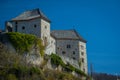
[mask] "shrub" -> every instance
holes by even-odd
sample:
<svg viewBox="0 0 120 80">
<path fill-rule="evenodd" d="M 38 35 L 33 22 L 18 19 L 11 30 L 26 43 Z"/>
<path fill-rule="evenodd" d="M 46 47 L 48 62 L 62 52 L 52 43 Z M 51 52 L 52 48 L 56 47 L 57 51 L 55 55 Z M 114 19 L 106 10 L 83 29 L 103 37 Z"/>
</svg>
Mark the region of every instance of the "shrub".
<svg viewBox="0 0 120 80">
<path fill-rule="evenodd" d="M 36 38 L 35 41 L 36 47 L 38 45 L 40 52 L 41 56 L 44 56 L 44 52 L 45 46 L 43 46 L 42 41 L 41 39 Z"/>
<path fill-rule="evenodd" d="M 73 65 L 67 64 L 65 67 L 66 70 L 69 71 L 75 71 L 75 67 L 71 66 Z"/>
<path fill-rule="evenodd" d="M 84 72 L 76 68 L 75 67 L 75 72 L 76 72 L 81 75 L 86 76 L 87 76 Z"/>
<path fill-rule="evenodd" d="M 85 76 L 87 76 L 84 72 L 79 69 L 75 68 L 75 67 L 68 63 L 69 64 L 65 64 L 62 60 L 60 56 L 59 58 L 59 56 L 55 54 L 51 54 L 51 63 L 58 66 L 61 65 L 64 69 L 65 67 L 65 70 L 73 72 L 71 71 L 74 71 L 79 74 Z"/>
<path fill-rule="evenodd" d="M 13 74 L 8 74 L 7 76 L 7 80 L 18 80 L 16 76 Z"/>
<path fill-rule="evenodd" d="M 65 66 L 65 65 L 61 58 L 55 54 L 51 54 L 51 63 L 58 66 L 61 65 L 61 66 Z"/>
<path fill-rule="evenodd" d="M 42 40 L 33 35 L 29 34 L 25 34 L 16 32 L 11 32 L 7 33 L 8 36 L 10 41 L 18 53 L 24 54 L 22 53 L 30 51 L 30 49 L 31 49 L 34 44 L 36 48 L 38 45 L 40 52 L 41 56 L 45 55 L 44 54 L 44 47 L 42 43 Z"/>
<path fill-rule="evenodd" d="M 11 32 L 7 33 L 8 36 L 10 41 L 16 50 L 18 52 L 22 53 L 26 51 L 29 51 L 35 41 L 36 37 L 33 35 L 28 34 L 24 34 L 16 32 Z"/>
</svg>

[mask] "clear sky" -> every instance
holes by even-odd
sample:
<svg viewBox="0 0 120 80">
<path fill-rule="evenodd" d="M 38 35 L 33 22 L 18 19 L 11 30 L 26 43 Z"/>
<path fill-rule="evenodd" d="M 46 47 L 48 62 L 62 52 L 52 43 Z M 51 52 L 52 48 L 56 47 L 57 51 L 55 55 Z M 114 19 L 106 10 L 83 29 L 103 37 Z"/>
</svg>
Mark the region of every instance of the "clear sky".
<svg viewBox="0 0 120 80">
<path fill-rule="evenodd" d="M 48 17 L 52 22 L 51 24 L 51 28 L 52 30 L 61 29 L 59 30 L 66 29 L 73 29 L 73 27 L 88 41 L 87 44 L 88 64 L 89 66 L 91 62 L 93 64 L 93 68 L 95 72 L 104 72 L 108 73 L 113 74 L 117 73 L 120 74 L 120 0 L 1 0 L 0 3 L 0 29 L 4 29 L 4 23 L 6 20 L 10 20 L 11 18 L 15 17 L 26 10 L 32 10 L 30 9 L 40 8 Z"/>
</svg>

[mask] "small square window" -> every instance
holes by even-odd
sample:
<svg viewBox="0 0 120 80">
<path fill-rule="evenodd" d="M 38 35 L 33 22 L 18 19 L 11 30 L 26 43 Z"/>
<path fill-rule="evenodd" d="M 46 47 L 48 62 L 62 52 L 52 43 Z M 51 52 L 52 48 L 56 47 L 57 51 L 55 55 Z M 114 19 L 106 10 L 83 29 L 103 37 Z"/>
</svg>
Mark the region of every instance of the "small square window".
<svg viewBox="0 0 120 80">
<path fill-rule="evenodd" d="M 74 60 L 77 58 L 73 57 Z"/>
<path fill-rule="evenodd" d="M 73 54 L 75 54 L 75 51 L 73 51 Z"/>
<path fill-rule="evenodd" d="M 68 43 L 67 48 L 71 48 L 71 44 L 70 46 Z"/>
<path fill-rule="evenodd" d="M 47 26 L 45 26 L 45 29 L 47 29 Z"/>
<path fill-rule="evenodd" d="M 82 57 L 84 54 L 84 52 L 81 52 Z"/>
<path fill-rule="evenodd" d="M 57 47 L 58 50 L 61 48 Z"/>
<path fill-rule="evenodd" d="M 25 28 L 23 25 L 22 29 L 24 30 Z"/>
<path fill-rule="evenodd" d="M 38 26 L 35 24 L 34 27 L 35 28 Z"/>
<path fill-rule="evenodd" d="M 84 63 L 84 58 L 82 58 L 82 62 Z"/>
<path fill-rule="evenodd" d="M 66 54 L 66 52 L 64 51 L 62 51 L 62 54 Z"/>
<path fill-rule="evenodd" d="M 18 23 L 19 22 L 15 22 L 16 26 Z"/>
</svg>

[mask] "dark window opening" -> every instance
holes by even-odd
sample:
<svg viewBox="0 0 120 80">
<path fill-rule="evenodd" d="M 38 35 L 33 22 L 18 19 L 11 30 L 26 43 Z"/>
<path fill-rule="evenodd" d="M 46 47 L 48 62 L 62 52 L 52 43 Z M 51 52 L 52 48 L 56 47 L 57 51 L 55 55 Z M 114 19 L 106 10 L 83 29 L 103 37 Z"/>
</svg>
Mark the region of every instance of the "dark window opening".
<svg viewBox="0 0 120 80">
<path fill-rule="evenodd" d="M 35 24 L 34 27 L 35 28 L 38 26 Z"/>
<path fill-rule="evenodd" d="M 67 45 L 67 48 L 71 48 L 71 45 Z"/>
<path fill-rule="evenodd" d="M 12 28 L 9 26 L 7 26 L 8 32 L 12 32 Z"/>
<path fill-rule="evenodd" d="M 45 26 L 45 29 L 47 29 L 47 26 Z"/>
<path fill-rule="evenodd" d="M 25 28 L 23 25 L 22 29 L 24 30 Z"/>
<path fill-rule="evenodd" d="M 61 48 L 58 47 L 57 49 L 59 50 Z"/>
<path fill-rule="evenodd" d="M 84 54 L 84 52 L 81 52 L 82 57 Z"/>
<path fill-rule="evenodd" d="M 77 58 L 73 57 L 74 60 Z"/>
<path fill-rule="evenodd" d="M 19 22 L 15 22 L 16 26 L 18 23 Z"/>
<path fill-rule="evenodd" d="M 82 70 L 85 72 L 85 69 Z"/>
<path fill-rule="evenodd" d="M 73 51 L 73 54 L 75 54 L 75 51 Z"/>
<path fill-rule="evenodd" d="M 17 24 L 15 27 L 15 32 L 17 32 Z"/>
<path fill-rule="evenodd" d="M 84 63 L 84 58 L 82 58 L 82 62 Z"/>
<path fill-rule="evenodd" d="M 63 51 L 62 50 L 62 54 L 65 54 L 67 52 Z"/>
</svg>

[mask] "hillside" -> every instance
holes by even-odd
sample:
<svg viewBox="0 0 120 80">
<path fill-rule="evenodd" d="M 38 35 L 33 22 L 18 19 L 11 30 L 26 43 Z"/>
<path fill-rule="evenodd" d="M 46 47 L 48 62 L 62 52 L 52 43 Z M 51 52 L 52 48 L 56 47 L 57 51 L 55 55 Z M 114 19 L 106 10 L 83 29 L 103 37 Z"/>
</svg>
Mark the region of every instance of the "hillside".
<svg viewBox="0 0 120 80">
<path fill-rule="evenodd" d="M 24 34 L 12 32 L 13 33 L 8 33 L 3 35 L 5 36 L 0 35 L 1 40 L 0 45 L 0 80 L 82 80 L 86 78 L 89 78 L 85 73 L 69 64 L 65 64 L 60 57 L 55 54 L 49 55 L 45 55 L 44 52 L 45 46 L 42 45 L 42 41 L 36 37 L 32 35 L 26 34 Z"/>
</svg>

